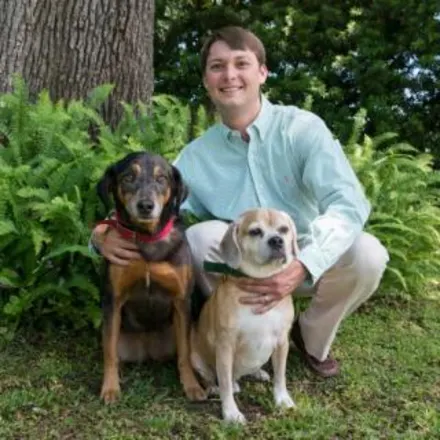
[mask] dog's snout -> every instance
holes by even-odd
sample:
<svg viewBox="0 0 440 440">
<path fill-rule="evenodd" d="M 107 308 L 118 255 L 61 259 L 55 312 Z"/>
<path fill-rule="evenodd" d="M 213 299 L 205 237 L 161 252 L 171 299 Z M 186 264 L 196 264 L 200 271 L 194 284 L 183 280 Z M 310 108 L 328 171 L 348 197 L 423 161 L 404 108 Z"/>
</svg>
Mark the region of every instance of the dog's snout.
<svg viewBox="0 0 440 440">
<path fill-rule="evenodd" d="M 280 250 L 283 248 L 284 244 L 282 237 L 278 236 L 273 236 L 268 240 L 268 244 L 270 247 L 271 248 L 275 250 Z"/>
<path fill-rule="evenodd" d="M 139 213 L 144 214 L 149 214 L 153 211 L 154 207 L 155 206 L 153 201 L 151 200 L 144 200 L 146 199 L 138 201 L 137 206 Z"/>
</svg>

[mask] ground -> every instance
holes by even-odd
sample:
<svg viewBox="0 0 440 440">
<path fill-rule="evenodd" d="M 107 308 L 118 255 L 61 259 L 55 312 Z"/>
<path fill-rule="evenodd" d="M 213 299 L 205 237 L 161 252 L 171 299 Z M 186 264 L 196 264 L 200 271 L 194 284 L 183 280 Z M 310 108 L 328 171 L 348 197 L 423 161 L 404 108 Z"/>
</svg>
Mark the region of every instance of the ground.
<svg viewBox="0 0 440 440">
<path fill-rule="evenodd" d="M 9 439 L 236 439 L 434 439 L 440 437 L 440 301 L 427 299 L 407 301 L 381 298 L 370 302 L 343 323 L 332 353 L 342 362 L 342 373 L 338 378 L 320 379 L 304 368 L 294 350 L 289 353 L 288 387 L 298 409 L 280 412 L 273 407 L 270 385 L 250 381 L 242 382 L 242 390 L 237 399 L 239 407 L 249 420 L 245 427 L 226 425 L 220 421 L 220 404 L 218 398 L 202 403 L 189 403 L 183 395 L 173 363 L 123 366 L 122 393 L 121 401 L 113 406 L 104 406 L 98 398 L 102 369 L 98 335 L 94 333 L 74 335 L 61 332 L 57 335 L 19 335 L 16 340 L 0 353 L 0 439 Z"/>
</svg>

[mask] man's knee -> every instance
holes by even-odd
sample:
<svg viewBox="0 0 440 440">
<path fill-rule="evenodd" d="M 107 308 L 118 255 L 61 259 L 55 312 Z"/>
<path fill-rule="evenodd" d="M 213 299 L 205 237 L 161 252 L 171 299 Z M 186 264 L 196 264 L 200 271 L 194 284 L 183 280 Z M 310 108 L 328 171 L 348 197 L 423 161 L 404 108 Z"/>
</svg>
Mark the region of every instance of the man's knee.
<svg viewBox="0 0 440 440">
<path fill-rule="evenodd" d="M 219 254 L 219 247 L 221 240 L 226 232 L 228 227 L 227 223 L 216 220 L 198 223 L 192 226 L 187 229 L 186 236 L 189 244 L 193 259 L 193 264 L 196 282 L 198 289 L 193 295 L 193 300 L 196 302 L 192 312 L 194 318 L 197 317 L 205 298 L 211 294 L 217 281 L 217 274 L 210 274 L 205 272 L 203 268 L 203 264 L 205 260 L 214 261 L 220 261 Z M 201 293 L 203 298 L 199 297 Z"/>
<path fill-rule="evenodd" d="M 191 226 L 186 230 L 186 237 L 190 244 L 198 245 L 200 243 L 208 243 L 212 241 L 220 241 L 227 229 L 228 225 L 227 223 L 219 220 L 211 220 L 198 223 Z"/>
<path fill-rule="evenodd" d="M 211 220 L 203 222 L 190 226 L 186 231 L 186 236 L 192 253 L 194 258 L 201 261 L 210 250 L 214 248 L 218 248 L 219 244 L 227 229 L 228 223 L 217 220 Z"/>
<path fill-rule="evenodd" d="M 381 277 L 389 260 L 389 255 L 386 249 L 376 237 L 364 231 L 356 240 L 352 246 L 347 252 L 344 259 L 348 257 L 349 264 L 359 277 L 363 278 L 368 277 L 372 279 L 376 279 Z"/>
</svg>

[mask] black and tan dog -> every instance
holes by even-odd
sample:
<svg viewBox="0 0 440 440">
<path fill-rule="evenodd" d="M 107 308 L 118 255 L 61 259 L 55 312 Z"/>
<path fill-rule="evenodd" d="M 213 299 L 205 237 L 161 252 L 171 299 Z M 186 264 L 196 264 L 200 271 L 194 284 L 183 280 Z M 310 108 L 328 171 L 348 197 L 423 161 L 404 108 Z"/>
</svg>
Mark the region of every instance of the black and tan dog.
<svg viewBox="0 0 440 440">
<path fill-rule="evenodd" d="M 104 373 L 101 396 L 106 403 L 115 402 L 120 392 L 118 361 L 136 362 L 148 359 L 161 360 L 173 357 L 177 353 L 178 368 L 182 385 L 188 398 L 192 400 L 206 399 L 206 393 L 197 381 L 189 360 L 189 327 L 190 297 L 193 287 L 193 276 L 191 266 L 191 255 L 178 214 L 180 206 L 187 194 L 179 172 L 162 157 L 145 153 L 132 153 L 108 168 L 98 185 L 98 194 L 108 208 L 111 193 L 115 202 L 116 212 L 115 217 L 103 222 L 117 229 L 124 238 L 135 240 L 144 259 L 133 260 L 127 267 L 106 263 L 105 277 L 102 289 L 103 309 L 103 331 Z"/>
</svg>

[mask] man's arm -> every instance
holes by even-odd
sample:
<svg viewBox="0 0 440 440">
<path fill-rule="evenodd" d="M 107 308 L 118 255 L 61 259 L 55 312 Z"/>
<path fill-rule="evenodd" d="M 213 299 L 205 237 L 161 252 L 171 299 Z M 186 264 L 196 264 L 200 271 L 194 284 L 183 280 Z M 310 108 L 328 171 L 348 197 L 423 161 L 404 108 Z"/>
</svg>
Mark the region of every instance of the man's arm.
<svg viewBox="0 0 440 440">
<path fill-rule="evenodd" d="M 302 162 L 302 181 L 305 187 L 317 200 L 320 214 L 310 225 L 309 235 L 299 254 L 299 259 L 306 267 L 314 283 L 332 266 L 353 243 L 356 238 L 361 232 L 370 213 L 370 205 L 354 172 L 338 141 L 333 136 L 322 120 L 315 115 L 308 124 L 304 125 L 300 133 L 296 133 L 295 154 L 300 154 Z"/>
<path fill-rule="evenodd" d="M 295 125 L 289 134 L 292 154 L 301 165 L 301 179 L 304 185 L 304 190 L 317 200 L 320 214 L 310 225 L 309 233 L 297 259 L 283 271 L 264 280 L 247 278 L 238 280 L 240 287 L 250 293 L 240 298 L 240 302 L 254 306 L 254 313 L 264 313 L 273 307 L 284 297 L 296 289 L 308 277 L 314 283 L 333 265 L 352 244 L 357 236 L 361 232 L 370 211 L 370 206 L 364 195 L 362 188 L 341 147 L 321 120 L 310 113 L 310 119 L 301 121 L 300 129 Z"/>
<path fill-rule="evenodd" d="M 190 153 L 186 146 L 175 160 L 173 164 L 179 171 L 185 184 L 187 185 L 189 191 L 186 199 L 180 208 L 182 212 L 185 211 L 193 215 L 199 219 L 210 217 L 209 213 L 196 195 L 197 188 L 195 186 L 197 169 L 195 169 L 196 161 L 190 157 Z"/>
</svg>

